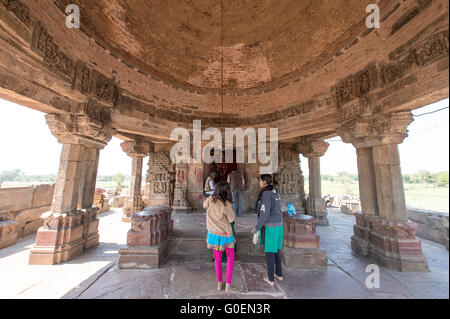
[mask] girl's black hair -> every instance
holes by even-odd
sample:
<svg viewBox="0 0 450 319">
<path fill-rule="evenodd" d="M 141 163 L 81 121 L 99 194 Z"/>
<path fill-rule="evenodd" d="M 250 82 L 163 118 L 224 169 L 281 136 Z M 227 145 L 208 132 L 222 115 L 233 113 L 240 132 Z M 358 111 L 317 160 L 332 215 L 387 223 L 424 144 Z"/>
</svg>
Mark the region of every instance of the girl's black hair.
<svg viewBox="0 0 450 319">
<path fill-rule="evenodd" d="M 229 184 L 227 182 L 221 181 L 215 185 L 214 193 L 212 195 L 213 201 L 215 204 L 218 199 L 222 201 L 225 206 L 227 201 L 231 203 L 233 202 Z"/>
<path fill-rule="evenodd" d="M 273 189 L 276 189 L 274 185 L 277 184 L 272 175 L 268 174 L 264 174 L 260 175 L 260 180 L 265 181 L 267 184 L 266 188 L 265 186 L 259 193 L 258 198 L 259 201 L 261 199 L 264 192 L 267 191 L 273 191 Z"/>
</svg>

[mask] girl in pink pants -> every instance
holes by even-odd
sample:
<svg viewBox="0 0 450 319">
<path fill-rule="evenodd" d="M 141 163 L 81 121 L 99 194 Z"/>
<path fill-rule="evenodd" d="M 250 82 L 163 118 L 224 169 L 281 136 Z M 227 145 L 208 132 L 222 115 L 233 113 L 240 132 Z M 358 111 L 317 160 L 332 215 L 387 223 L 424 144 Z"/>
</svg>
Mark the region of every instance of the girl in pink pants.
<svg viewBox="0 0 450 319">
<path fill-rule="evenodd" d="M 208 231 L 207 236 L 207 248 L 213 249 L 218 286 L 218 290 L 221 290 L 223 286 L 222 269 L 222 254 L 225 249 L 227 256 L 226 291 L 231 291 L 231 285 L 234 263 L 234 250 L 235 240 L 232 229 L 231 224 L 234 220 L 234 213 L 232 209 L 232 197 L 228 182 L 219 182 L 215 187 L 214 193 L 203 202 L 203 207 L 207 209 L 206 216 L 207 227 Z"/>
</svg>

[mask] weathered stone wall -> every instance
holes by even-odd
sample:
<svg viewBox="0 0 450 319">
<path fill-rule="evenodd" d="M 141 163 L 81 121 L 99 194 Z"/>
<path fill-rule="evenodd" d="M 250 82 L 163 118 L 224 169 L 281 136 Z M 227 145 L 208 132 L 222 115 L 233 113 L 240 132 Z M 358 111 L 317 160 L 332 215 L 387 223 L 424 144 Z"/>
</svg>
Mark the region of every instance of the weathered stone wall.
<svg viewBox="0 0 450 319">
<path fill-rule="evenodd" d="M 408 219 L 413 221 L 417 223 L 418 227 L 416 231 L 416 235 L 429 240 L 445 245 L 448 251 L 449 239 L 449 214 L 434 211 L 417 209 L 408 207 L 407 210 L 407 215 Z"/>
<path fill-rule="evenodd" d="M 12 188 L 0 188 L 0 220 L 13 220 L 17 222 L 15 226 L 18 237 L 26 236 L 37 232 L 38 228 L 42 226 L 42 221 L 39 217 L 45 212 L 50 211 L 53 198 L 54 189 L 54 185 L 44 184 L 30 187 Z"/>
</svg>

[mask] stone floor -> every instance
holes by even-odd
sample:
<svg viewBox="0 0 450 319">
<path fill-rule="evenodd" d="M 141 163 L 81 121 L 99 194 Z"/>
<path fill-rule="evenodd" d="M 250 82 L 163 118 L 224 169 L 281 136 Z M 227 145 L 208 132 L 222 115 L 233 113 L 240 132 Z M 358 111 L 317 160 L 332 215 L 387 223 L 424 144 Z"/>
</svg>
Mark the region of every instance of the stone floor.
<svg viewBox="0 0 450 319">
<path fill-rule="evenodd" d="M 284 269 L 285 280 L 277 283 L 273 289 L 261 280 L 265 272 L 265 264 L 236 262 L 233 278 L 234 293 L 217 292 L 216 288 L 214 268 L 212 263 L 204 260 L 193 263 L 173 260 L 156 270 L 119 270 L 116 263 L 118 249 L 125 246 L 126 233 L 131 224 L 121 223 L 121 211 L 100 214 L 100 246 L 65 264 L 50 266 L 29 266 L 27 263 L 29 251 L 34 242 L 34 235 L 20 239 L 16 245 L 0 250 L 0 298 L 196 298 L 228 298 L 233 299 L 260 298 L 264 299 L 279 298 L 449 298 L 449 253 L 443 246 L 423 239 L 424 252 L 430 265 L 430 273 L 406 273 L 389 270 L 381 267 L 380 289 L 368 289 L 365 285 L 367 274 L 365 270 L 370 261 L 353 255 L 350 248 L 350 239 L 355 218 L 340 213 L 334 210 L 329 211 L 330 227 L 318 227 L 318 232 L 321 236 L 321 247 L 327 250 L 329 267 L 325 270 L 306 270 Z M 189 218 L 174 215 L 175 222 L 184 222 L 186 230 L 194 229 L 194 225 L 205 226 L 200 214 Z M 254 216 L 248 216 L 238 220 L 237 232 L 248 231 Z"/>
</svg>

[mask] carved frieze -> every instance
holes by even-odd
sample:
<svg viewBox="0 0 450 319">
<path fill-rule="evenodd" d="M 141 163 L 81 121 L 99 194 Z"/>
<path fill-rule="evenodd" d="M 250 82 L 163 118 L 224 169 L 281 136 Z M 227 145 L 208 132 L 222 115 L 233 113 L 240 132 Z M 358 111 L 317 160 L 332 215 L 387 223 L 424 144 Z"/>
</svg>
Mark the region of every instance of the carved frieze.
<svg viewBox="0 0 450 319">
<path fill-rule="evenodd" d="M 398 54 L 394 52 L 390 54 L 390 61 L 396 61 L 396 64 L 390 64 L 393 65 L 397 65 L 398 71 L 399 71 L 397 77 L 404 76 L 415 68 L 425 66 L 449 55 L 449 31 L 448 30 L 432 35 L 421 42 L 411 47 L 405 52 Z"/>
<path fill-rule="evenodd" d="M 34 29 L 33 33 L 32 44 L 31 46 L 34 51 L 40 55 L 49 66 L 57 71 L 62 74 L 69 77 L 72 82 L 75 75 L 75 64 L 65 53 L 61 51 L 55 43 L 53 39 L 43 27 L 40 23 L 37 23 Z"/>
<path fill-rule="evenodd" d="M 80 61 L 78 61 L 76 65 L 76 70 L 72 88 L 77 90 L 84 94 L 89 94 L 90 90 L 91 78 L 91 69 L 86 66 L 85 64 Z"/>
<path fill-rule="evenodd" d="M 89 99 L 87 103 L 85 104 L 86 106 L 84 113 L 85 114 L 89 116 L 89 118 L 100 122 L 104 124 L 109 124 L 111 121 L 111 113 L 110 109 L 106 107 L 92 99 Z"/>
<path fill-rule="evenodd" d="M 354 75 L 348 77 L 342 81 L 334 88 L 336 102 L 338 108 L 354 99 L 363 97 L 368 93 L 378 87 L 378 73 L 376 65 L 372 65 L 367 67 L 362 71 Z"/>
<path fill-rule="evenodd" d="M 102 74 L 96 71 L 92 70 L 90 89 L 93 96 L 113 106 L 117 105 L 119 93 L 118 87 L 116 85 L 113 80 L 108 78 Z"/>
<path fill-rule="evenodd" d="M 33 21 L 30 15 L 30 11 L 28 7 L 24 4 L 22 2 L 15 0 L 0 0 L 0 4 L 4 5 L 7 10 L 11 12 L 24 24 L 28 27 L 32 27 Z"/>
<path fill-rule="evenodd" d="M 339 109 L 338 118 L 338 122 L 343 122 L 350 119 L 367 112 L 370 112 L 370 106 L 369 99 L 366 97 L 344 106 L 343 106 Z"/>
<path fill-rule="evenodd" d="M 398 31 L 405 25 L 418 15 L 421 12 L 429 6 L 432 2 L 432 0 L 415 0 L 418 4 L 418 6 L 416 6 L 411 9 L 397 20 L 392 26 L 391 35 L 395 34 Z"/>
</svg>

